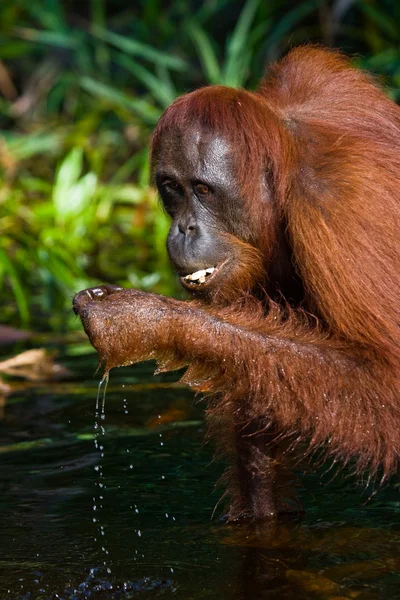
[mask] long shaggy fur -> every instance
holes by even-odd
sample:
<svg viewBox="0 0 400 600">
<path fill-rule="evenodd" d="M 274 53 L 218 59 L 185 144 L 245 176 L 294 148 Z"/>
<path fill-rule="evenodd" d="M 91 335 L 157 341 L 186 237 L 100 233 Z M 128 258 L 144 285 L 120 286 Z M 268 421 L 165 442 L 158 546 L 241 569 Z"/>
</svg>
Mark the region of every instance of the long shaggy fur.
<svg viewBox="0 0 400 600">
<path fill-rule="evenodd" d="M 212 378 L 209 362 L 192 361 L 184 380 L 201 388 L 221 392 L 210 411 L 224 421 L 224 414 L 235 413 L 235 402 L 247 397 L 248 417 L 270 415 L 281 431 L 298 439 L 309 438 L 311 450 L 322 445 L 345 461 L 355 459 L 359 470 L 369 466 L 375 471 L 382 465 L 384 476 L 397 469 L 400 446 L 400 116 L 400 109 L 387 98 L 370 77 L 352 68 L 345 56 L 314 47 L 295 49 L 282 61 L 271 68 L 256 93 L 219 87 L 204 88 L 178 99 L 166 112 L 154 135 L 154 148 L 164 132 L 197 120 L 230 140 L 235 154 L 232 158 L 254 222 L 259 248 L 264 249 L 271 234 L 259 188 L 263 171 L 271 188 L 280 226 L 284 226 L 305 292 L 301 310 L 296 305 L 289 311 L 270 306 L 265 317 L 267 302 L 256 310 L 243 310 L 243 306 L 214 311 L 224 320 L 274 339 L 294 340 L 296 346 L 291 349 L 285 343 L 257 357 L 253 346 L 242 336 L 232 339 L 230 348 L 224 347 L 227 365 L 223 372 L 219 363 Z M 227 369 L 234 378 L 234 390 L 227 385 Z M 305 319 L 304 310 L 316 318 Z"/>
<path fill-rule="evenodd" d="M 246 260 L 238 264 L 233 287 L 227 286 L 207 302 L 180 302 L 144 294 L 130 301 L 128 291 L 115 293 L 92 309 L 92 323 L 85 307 L 83 321 L 91 339 L 105 359 L 106 368 L 154 356 L 164 370 L 188 364 L 184 380 L 195 389 L 212 393 L 208 411 L 222 449 L 232 457 L 234 474 L 230 517 L 266 518 L 278 506 L 274 495 L 280 479 L 279 467 L 299 441 L 308 442 L 309 454 L 322 447 L 345 463 L 353 460 L 359 472 L 367 467 L 385 477 L 398 469 L 400 442 L 400 111 L 368 76 L 352 68 L 345 57 L 318 47 L 298 48 L 269 70 L 256 93 L 215 86 L 201 89 L 176 100 L 161 118 L 152 139 L 152 160 L 155 165 L 165 137 L 195 124 L 211 129 L 229 142 L 233 167 L 242 192 L 253 233 Z M 301 295 L 270 294 L 272 280 L 289 268 L 300 283 Z M 289 266 L 283 260 L 282 241 L 289 250 Z M 241 255 L 240 241 L 233 242 L 233 251 Z M 138 318 L 137 305 L 148 308 Z M 150 326 L 157 330 L 157 338 L 149 336 Z M 249 265 L 254 265 L 254 276 L 249 276 Z M 150 340 L 138 349 L 138 340 Z"/>
</svg>

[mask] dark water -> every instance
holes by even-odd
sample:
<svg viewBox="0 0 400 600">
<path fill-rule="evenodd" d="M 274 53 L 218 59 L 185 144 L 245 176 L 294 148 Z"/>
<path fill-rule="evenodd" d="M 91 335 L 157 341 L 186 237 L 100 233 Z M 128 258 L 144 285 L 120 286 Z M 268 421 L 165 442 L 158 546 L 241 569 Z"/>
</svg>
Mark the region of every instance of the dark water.
<svg viewBox="0 0 400 600">
<path fill-rule="evenodd" d="M 191 391 L 172 383 L 171 375 L 153 378 L 150 364 L 113 371 L 107 391 L 105 420 L 98 417 L 98 429 L 94 429 L 98 377 L 94 377 L 96 357 L 86 349 L 72 346 L 64 350 L 62 361 L 74 371 L 74 377 L 67 382 L 29 387 L 10 396 L 0 420 L 0 599 L 172 598 L 181 599 L 311 599 L 338 600 L 343 598 L 400 600 L 400 495 L 397 481 L 373 495 L 348 476 L 337 476 L 331 483 L 320 473 L 312 472 L 303 477 L 300 494 L 307 513 L 302 519 L 283 521 L 255 532 L 244 527 L 227 527 L 220 518 L 224 511 L 221 504 L 210 519 L 222 492 L 214 487 L 223 467 L 212 461 L 213 446 L 204 444 L 203 404 L 193 402 Z"/>
</svg>

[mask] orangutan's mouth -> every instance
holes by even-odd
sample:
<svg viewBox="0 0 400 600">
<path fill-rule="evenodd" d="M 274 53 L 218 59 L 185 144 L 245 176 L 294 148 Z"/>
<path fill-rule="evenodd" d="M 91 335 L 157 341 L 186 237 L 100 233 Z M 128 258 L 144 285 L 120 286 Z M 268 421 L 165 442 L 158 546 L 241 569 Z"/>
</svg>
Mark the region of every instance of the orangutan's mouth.
<svg viewBox="0 0 400 600">
<path fill-rule="evenodd" d="M 189 289 L 192 289 L 201 287 L 205 287 L 211 283 L 217 275 L 222 265 L 218 266 L 207 267 L 185 275 L 180 275 L 180 280 L 183 285 Z"/>
</svg>

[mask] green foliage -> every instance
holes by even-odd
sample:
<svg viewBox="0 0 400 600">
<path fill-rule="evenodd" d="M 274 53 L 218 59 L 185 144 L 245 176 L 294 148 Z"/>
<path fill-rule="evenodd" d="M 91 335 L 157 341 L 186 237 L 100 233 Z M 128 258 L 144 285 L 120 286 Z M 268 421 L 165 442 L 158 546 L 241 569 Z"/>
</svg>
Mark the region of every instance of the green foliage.
<svg viewBox="0 0 400 600">
<path fill-rule="evenodd" d="M 227 39 L 224 60 L 220 66 L 217 53 L 213 46 L 213 41 L 202 26 L 194 20 L 189 20 L 185 25 L 198 54 L 207 82 L 211 84 L 220 84 L 233 87 L 243 87 L 246 82 L 253 53 L 257 38 L 251 28 L 253 23 L 260 0 L 247 0 L 242 10 L 232 33 Z"/>
<path fill-rule="evenodd" d="M 376 73 L 390 87 L 393 98 L 400 98 L 400 4 L 390 0 L 343 2 L 324 0 L 271 0 L 265 3 L 258 0 L 174 0 L 168 4 L 157 0 L 120 1 L 100 0 L 78 3 L 68 0 L 18 0 L 0 3 L 0 288 L 1 292 L 0 319 L 37 327 L 42 316 L 46 325 L 59 330 L 71 325 L 69 302 L 75 290 L 103 280 L 171 293 L 175 293 L 164 247 L 168 223 L 148 182 L 147 150 L 149 135 L 163 110 L 179 95 L 206 83 L 253 87 L 269 61 L 276 59 L 292 45 L 312 41 L 337 46 L 357 55 L 357 64 Z"/>
<path fill-rule="evenodd" d="M 147 152 L 125 162 L 105 184 L 101 182 L 99 174 L 83 166 L 90 162 L 97 163 L 80 147 L 75 147 L 59 161 L 52 181 L 33 175 L 28 168 L 21 169 L 3 188 L 0 195 L 0 284 L 6 297 L 14 298 L 14 303 L 2 305 L 2 319 L 12 320 L 15 306 L 22 326 L 29 325 L 32 310 L 38 319 L 47 315 L 48 323 L 57 329 L 65 327 L 65 315 L 70 314 L 71 295 L 80 289 L 96 284 L 99 280 L 114 281 L 147 289 L 151 286 L 161 292 L 172 291 L 167 283 L 171 279 L 165 253 L 160 247 L 160 239 L 165 237 L 168 226 L 167 217 L 157 207 L 157 200 L 153 189 L 143 182 L 133 184 L 126 181 L 140 158 L 139 168 L 146 171 L 142 178 L 147 179 Z"/>
</svg>

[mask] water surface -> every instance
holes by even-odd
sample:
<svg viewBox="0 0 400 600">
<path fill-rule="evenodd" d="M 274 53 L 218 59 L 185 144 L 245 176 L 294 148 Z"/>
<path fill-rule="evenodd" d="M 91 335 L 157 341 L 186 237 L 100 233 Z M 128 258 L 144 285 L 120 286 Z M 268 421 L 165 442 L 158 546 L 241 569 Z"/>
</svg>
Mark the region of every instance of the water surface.
<svg viewBox="0 0 400 600">
<path fill-rule="evenodd" d="M 281 521 L 275 526 L 256 531 L 241 527 L 224 525 L 222 503 L 210 518 L 223 490 L 214 486 L 224 468 L 213 460 L 213 446 L 204 442 L 203 403 L 193 401 L 193 394 L 168 375 L 152 378 L 152 364 L 113 370 L 107 391 L 105 419 L 97 418 L 98 427 L 94 430 L 96 393 L 99 376 L 95 376 L 96 357 L 88 347 L 63 347 L 61 359 L 75 374 L 69 381 L 29 387 L 16 392 L 8 399 L 0 425 L 0 599 L 172 598 L 181 599 L 315 599 L 332 600 L 342 598 L 400 600 L 400 499 L 397 481 L 371 496 L 372 488 L 359 487 L 347 472 L 331 481 L 319 471 L 305 474 L 299 492 L 307 513 L 301 518 Z"/>
</svg>

